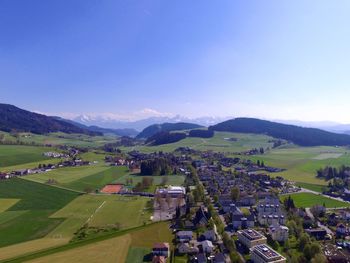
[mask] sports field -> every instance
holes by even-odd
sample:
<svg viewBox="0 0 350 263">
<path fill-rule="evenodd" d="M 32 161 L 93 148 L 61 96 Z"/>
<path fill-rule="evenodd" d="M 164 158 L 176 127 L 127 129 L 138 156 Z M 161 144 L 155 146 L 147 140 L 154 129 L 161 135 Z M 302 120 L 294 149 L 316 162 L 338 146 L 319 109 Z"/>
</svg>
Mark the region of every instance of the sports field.
<svg viewBox="0 0 350 263">
<path fill-rule="evenodd" d="M 324 203 L 327 208 L 348 207 L 350 206 L 350 203 L 336 200 L 320 195 L 318 195 L 310 193 L 296 193 L 290 195 L 294 202 L 295 206 L 298 207 L 308 208 L 318 204 L 319 205 L 323 205 Z M 280 200 L 283 200 L 289 196 L 289 195 L 283 195 Z"/>
</svg>

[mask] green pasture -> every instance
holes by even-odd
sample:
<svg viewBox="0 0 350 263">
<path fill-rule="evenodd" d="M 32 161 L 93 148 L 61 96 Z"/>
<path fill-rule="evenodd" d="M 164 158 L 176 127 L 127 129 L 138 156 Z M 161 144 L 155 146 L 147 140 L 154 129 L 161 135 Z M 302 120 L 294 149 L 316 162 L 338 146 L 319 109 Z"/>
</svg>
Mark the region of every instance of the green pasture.
<svg viewBox="0 0 350 263">
<path fill-rule="evenodd" d="M 25 177 L 25 179 L 34 181 L 42 183 L 47 183 L 49 179 L 54 180 L 58 186 L 60 186 L 79 191 L 92 190 L 100 189 L 105 185 L 114 181 L 115 181 L 124 175 L 128 173 L 128 168 L 123 166 L 119 167 L 109 166 L 99 163 L 98 165 L 94 165 L 75 167 L 60 168 L 49 172 L 39 174 L 35 174 L 31 175 Z"/>
<path fill-rule="evenodd" d="M 281 198 L 282 201 L 290 195 L 293 200 L 295 205 L 300 208 L 301 207 L 306 208 L 311 207 L 315 205 L 321 205 L 326 204 L 324 205 L 328 208 L 346 207 L 350 207 L 350 203 L 346 202 L 340 201 L 326 197 L 322 195 L 318 195 L 311 193 L 294 193 L 296 194 L 284 195 Z"/>
<path fill-rule="evenodd" d="M 26 146 L 20 145 L 0 145 L 0 170 L 8 170 L 7 166 L 8 167 L 30 163 L 44 161 L 49 159 L 43 155 L 43 153 L 52 150 L 51 148 L 45 147 Z"/>
<path fill-rule="evenodd" d="M 44 236 L 58 226 L 62 221 L 62 219 L 49 219 L 50 215 L 63 207 L 72 200 L 77 197 L 76 193 L 69 191 L 40 184 L 17 178 L 0 181 L 0 199 L 19 199 L 19 201 L 14 203 L 6 210 L 0 213 L 0 247 L 35 239 L 40 238 Z"/>
</svg>

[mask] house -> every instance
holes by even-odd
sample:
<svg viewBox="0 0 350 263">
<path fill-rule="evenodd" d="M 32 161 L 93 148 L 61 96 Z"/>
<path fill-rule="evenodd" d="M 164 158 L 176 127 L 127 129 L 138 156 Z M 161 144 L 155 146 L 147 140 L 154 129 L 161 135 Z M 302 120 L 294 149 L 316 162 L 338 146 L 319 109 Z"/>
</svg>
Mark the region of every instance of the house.
<svg viewBox="0 0 350 263">
<path fill-rule="evenodd" d="M 211 241 L 207 240 L 206 240 L 204 241 L 203 241 L 200 243 L 202 248 L 202 251 L 205 253 L 212 253 L 214 249 L 214 246 Z"/>
<path fill-rule="evenodd" d="M 342 235 L 346 235 L 347 230 L 346 226 L 342 223 L 339 223 L 337 226 L 336 231 L 337 235 L 344 236 Z"/>
<path fill-rule="evenodd" d="M 178 253 L 183 254 L 197 254 L 199 251 L 200 250 L 196 247 L 192 247 L 187 243 L 181 243 L 177 246 L 178 252 Z"/>
<path fill-rule="evenodd" d="M 188 241 L 192 240 L 193 236 L 193 232 L 191 231 L 180 231 L 176 233 L 176 237 L 179 242 L 190 242 Z"/>
<path fill-rule="evenodd" d="M 234 229 L 246 228 L 250 228 L 254 227 L 255 222 L 254 217 L 254 215 L 252 214 L 246 216 L 244 215 L 240 215 L 236 214 L 238 215 L 232 215 L 232 224 Z"/>
<path fill-rule="evenodd" d="M 243 245 L 249 249 L 257 245 L 266 244 L 267 242 L 267 238 L 257 231 L 253 229 L 248 229 L 244 230 L 238 231 L 238 239 Z"/>
<path fill-rule="evenodd" d="M 269 233 L 271 237 L 274 241 L 283 242 L 285 242 L 288 238 L 289 234 L 289 230 L 288 227 L 280 225 L 271 225 L 269 228 Z"/>
<path fill-rule="evenodd" d="M 27 174 L 28 173 L 27 169 L 20 169 L 22 170 L 18 170 L 14 172 L 16 176 L 22 176 Z"/>
<path fill-rule="evenodd" d="M 287 262 L 285 257 L 284 257 L 274 250 L 265 244 L 261 244 L 263 245 L 258 245 L 253 247 L 251 251 L 251 258 L 252 262 L 257 263 L 283 263 Z"/>
<path fill-rule="evenodd" d="M 213 262 L 216 263 L 226 263 L 226 261 L 225 257 L 223 253 L 219 253 L 215 255 L 214 260 Z"/>
<path fill-rule="evenodd" d="M 152 260 L 152 263 L 166 263 L 166 258 L 163 256 L 154 256 Z"/>
<path fill-rule="evenodd" d="M 321 228 L 318 228 L 314 229 L 307 229 L 304 231 L 310 235 L 310 236 L 314 237 L 318 240 L 324 240 L 326 235 L 327 235 L 327 234 L 326 230 L 325 230 Z"/>
<path fill-rule="evenodd" d="M 217 237 L 215 231 L 213 230 L 207 230 L 207 231 L 203 233 L 200 237 L 200 240 L 208 240 L 213 242 L 217 241 Z"/>
<path fill-rule="evenodd" d="M 196 212 L 195 216 L 193 221 L 194 225 L 207 225 L 211 217 L 209 213 L 202 205 Z"/>
<path fill-rule="evenodd" d="M 158 256 L 169 257 L 170 253 L 170 250 L 169 243 L 155 243 L 152 249 L 152 253 L 154 256 Z"/>
</svg>

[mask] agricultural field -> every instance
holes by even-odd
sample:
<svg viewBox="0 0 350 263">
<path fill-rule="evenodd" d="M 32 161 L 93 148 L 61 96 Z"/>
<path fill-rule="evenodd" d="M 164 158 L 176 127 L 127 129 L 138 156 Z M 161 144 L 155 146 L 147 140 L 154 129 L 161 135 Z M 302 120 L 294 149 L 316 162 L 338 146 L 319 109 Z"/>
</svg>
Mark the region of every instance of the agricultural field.
<svg viewBox="0 0 350 263">
<path fill-rule="evenodd" d="M 78 196 L 76 193 L 69 191 L 40 184 L 17 178 L 8 180 L 0 181 L 0 200 L 7 199 L 20 199 L 16 203 L 14 200 L 12 206 L 10 206 L 7 200 L 7 209 L 0 213 L 0 247 L 6 246 L 17 243 L 37 239 L 43 237 L 53 230 L 64 220 L 60 218 L 51 219 L 49 215 L 62 208 L 71 201 Z"/>
<path fill-rule="evenodd" d="M 152 152 L 159 151 L 170 152 L 174 150 L 179 147 L 190 147 L 197 150 L 211 150 L 221 152 L 237 152 L 251 150 L 249 149 L 264 147 L 264 148 L 271 147 L 273 143 L 268 143 L 272 138 L 268 136 L 262 135 L 245 134 L 225 132 L 215 132 L 215 135 L 211 138 L 187 138 L 178 142 L 174 143 L 157 146 L 146 146 L 124 147 L 119 148 L 125 151 L 136 150 L 143 152 Z M 229 141 L 230 137 L 236 139 L 236 141 Z"/>
<path fill-rule="evenodd" d="M 274 176 L 281 176 L 287 179 L 300 183 L 305 183 L 311 185 L 327 185 L 326 181 L 316 178 L 316 173 L 317 169 L 322 168 L 328 165 L 335 166 L 337 167 L 343 165 L 350 165 L 350 151 L 343 147 L 330 147 L 326 146 L 314 147 L 300 147 L 287 145 L 288 146 L 272 150 L 263 155 L 252 156 L 248 157 L 253 160 L 263 160 L 266 165 L 287 169 L 285 172 L 271 174 Z"/>
<path fill-rule="evenodd" d="M 86 191 L 88 192 L 97 190 L 101 188 L 107 184 L 115 181 L 126 174 L 128 174 L 128 168 L 124 166 L 118 167 L 104 165 L 103 163 L 99 163 L 101 164 L 87 166 L 73 167 L 62 168 L 51 171 L 46 173 L 38 174 L 34 174 L 26 176 L 25 179 L 35 181 L 35 182 L 46 183 L 50 180 L 54 180 L 56 186 L 60 186 L 78 191 Z"/>
<path fill-rule="evenodd" d="M 318 195 L 311 193 L 294 193 L 296 194 L 284 195 L 281 198 L 282 201 L 289 196 L 293 199 L 295 206 L 300 208 L 301 207 L 306 208 L 311 207 L 315 205 L 321 205 L 326 204 L 324 205 L 328 208 L 346 207 L 350 207 L 350 203 L 346 202 L 340 201 L 326 197 L 322 195 Z"/>
<path fill-rule="evenodd" d="M 27 133 L 20 133 L 18 139 L 23 142 L 28 143 L 32 143 L 43 145 L 54 145 L 52 146 L 61 145 L 74 146 L 94 148 L 102 146 L 107 143 L 113 142 L 116 140 L 116 136 L 91 136 L 83 134 L 70 134 L 58 132 L 56 133 L 52 133 L 44 135 L 35 134 Z"/>
<path fill-rule="evenodd" d="M 101 241 L 77 247 L 75 247 L 73 243 L 71 250 L 69 246 L 62 251 L 31 260 L 29 261 L 24 259 L 23 261 L 28 262 L 35 263 L 50 262 L 54 263 L 75 262 L 93 263 L 98 262 L 141 262 L 139 261 L 134 261 L 143 258 L 143 253 L 148 254 L 154 243 L 161 242 L 167 242 L 171 244 L 173 236 L 169 228 L 168 223 L 162 222 L 142 227 L 138 229 L 133 229 L 115 237 Z M 145 239 L 145 235 L 150 238 Z M 134 254 L 131 252 L 138 252 Z"/>
<path fill-rule="evenodd" d="M 9 167 L 17 166 L 21 165 L 25 165 L 29 163 L 38 163 L 42 161 L 46 161 L 50 159 L 44 156 L 43 157 L 43 153 L 53 149 L 46 147 L 25 146 L 21 145 L 0 145 L 0 171 L 9 171 L 10 169 Z"/>
</svg>

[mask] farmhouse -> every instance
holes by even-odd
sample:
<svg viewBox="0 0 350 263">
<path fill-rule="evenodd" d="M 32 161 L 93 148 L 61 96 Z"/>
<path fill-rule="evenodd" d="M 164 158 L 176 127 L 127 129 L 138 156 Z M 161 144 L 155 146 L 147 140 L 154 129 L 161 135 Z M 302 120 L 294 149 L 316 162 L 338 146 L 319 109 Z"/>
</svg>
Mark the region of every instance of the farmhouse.
<svg viewBox="0 0 350 263">
<path fill-rule="evenodd" d="M 251 260 L 255 263 L 284 263 L 286 262 L 286 258 L 281 255 L 277 252 L 268 246 L 264 244 L 262 245 L 258 245 L 252 248 L 251 253 Z"/>
<path fill-rule="evenodd" d="M 238 240 L 245 246 L 250 249 L 251 248 L 257 245 L 266 244 L 267 240 L 267 238 L 257 231 L 253 229 L 246 229 L 248 230 L 244 230 L 238 231 Z"/>
</svg>

